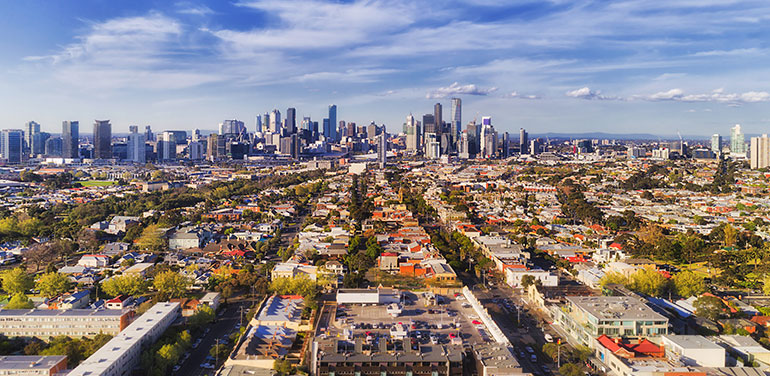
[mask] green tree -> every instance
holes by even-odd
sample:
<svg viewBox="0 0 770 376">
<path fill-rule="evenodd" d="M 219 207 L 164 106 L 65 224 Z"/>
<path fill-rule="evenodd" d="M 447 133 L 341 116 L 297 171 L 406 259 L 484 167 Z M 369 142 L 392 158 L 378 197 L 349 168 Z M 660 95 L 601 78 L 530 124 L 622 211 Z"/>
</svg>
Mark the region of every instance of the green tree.
<svg viewBox="0 0 770 376">
<path fill-rule="evenodd" d="M 44 297 L 53 298 L 65 292 L 69 291 L 71 283 L 68 277 L 63 274 L 56 272 L 51 273 L 46 273 L 41 276 L 36 283 L 36 287 Z"/>
<path fill-rule="evenodd" d="M 672 279 L 673 287 L 676 294 L 684 298 L 699 295 L 707 290 L 706 288 L 703 277 L 691 271 L 684 271 L 675 275 Z"/>
<path fill-rule="evenodd" d="M 184 296 L 187 291 L 187 289 L 191 284 L 189 279 L 174 271 L 169 270 L 169 271 L 162 272 L 155 276 L 153 283 L 154 288 L 165 297 L 178 298 Z"/>
<path fill-rule="evenodd" d="M 30 309 L 34 308 L 34 304 L 31 299 L 22 293 L 17 293 L 10 299 L 8 303 L 4 308 L 7 309 Z"/>
<path fill-rule="evenodd" d="M 599 282 L 602 287 L 604 287 L 609 284 L 617 284 L 625 286 L 629 286 L 629 279 L 624 275 L 617 272 L 607 272 L 600 280 Z"/>
<path fill-rule="evenodd" d="M 693 305 L 696 309 L 696 315 L 707 318 L 713 320 L 717 320 L 726 312 L 726 308 L 724 302 L 720 299 L 714 296 L 704 295 L 694 301 Z"/>
<path fill-rule="evenodd" d="M 145 293 L 148 287 L 148 283 L 142 275 L 132 274 L 125 274 L 123 275 L 115 276 L 107 280 L 102 283 L 102 290 L 107 294 L 111 296 L 126 295 L 139 295 Z"/>
<path fill-rule="evenodd" d="M 535 276 L 528 274 L 524 275 L 526 276 L 521 277 L 521 287 L 524 287 L 525 291 L 527 289 L 535 283 Z"/>
<path fill-rule="evenodd" d="M 190 325 L 195 326 L 202 326 L 211 323 L 215 319 L 216 315 L 213 309 L 206 305 L 204 305 L 199 308 L 197 312 L 192 315 L 188 321 Z"/>
<path fill-rule="evenodd" d="M 665 277 L 652 267 L 645 267 L 631 275 L 631 286 L 633 290 L 650 296 L 657 297 L 661 296 L 666 288 L 668 282 Z"/>
<path fill-rule="evenodd" d="M 770 295 L 770 275 L 766 275 L 763 279 L 763 293 L 766 295 Z M 5 285 L 5 282 L 2 283 Z"/>
<path fill-rule="evenodd" d="M 274 367 L 273 367 L 276 372 L 281 375 L 288 375 L 292 373 L 293 367 L 290 361 L 287 360 L 277 359 L 274 362 Z"/>
<path fill-rule="evenodd" d="M 584 376 L 584 371 L 582 366 L 578 364 L 572 363 L 564 363 L 559 369 L 559 373 L 564 376 Z"/>
<path fill-rule="evenodd" d="M 148 225 L 144 230 L 141 235 L 137 240 L 137 245 L 140 249 L 147 250 L 153 252 L 161 252 L 166 250 L 167 248 L 166 238 L 163 235 L 162 231 L 158 225 Z"/>
<path fill-rule="evenodd" d="M 0 279 L 2 282 L 2 289 L 6 292 L 13 295 L 24 293 L 29 290 L 34 286 L 34 280 L 22 267 L 7 270 L 0 273 Z"/>
</svg>

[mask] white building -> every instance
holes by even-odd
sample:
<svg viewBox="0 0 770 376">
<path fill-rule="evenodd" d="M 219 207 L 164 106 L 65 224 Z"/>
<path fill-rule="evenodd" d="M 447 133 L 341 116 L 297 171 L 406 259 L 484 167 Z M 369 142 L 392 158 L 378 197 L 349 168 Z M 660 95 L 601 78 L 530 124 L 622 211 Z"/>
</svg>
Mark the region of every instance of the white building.
<svg viewBox="0 0 770 376">
<path fill-rule="evenodd" d="M 535 280 L 539 280 L 543 286 L 551 287 L 559 285 L 559 277 L 555 274 L 548 271 L 540 270 L 521 270 L 508 268 L 505 269 L 506 283 L 510 286 L 514 288 L 522 287 L 521 282 L 525 275 L 529 275 L 534 276 Z"/>
<path fill-rule="evenodd" d="M 338 289 L 336 297 L 338 304 L 379 304 L 383 305 L 400 302 L 400 294 L 399 290 L 379 288 L 377 289 Z"/>
<path fill-rule="evenodd" d="M 685 365 L 692 366 L 715 367 L 724 367 L 726 363 L 726 352 L 724 348 L 709 340 L 705 337 L 698 335 L 665 335 L 661 337 L 662 343 L 665 347 L 666 356 L 674 360 L 681 360 Z"/>
<path fill-rule="evenodd" d="M 752 137 L 750 145 L 750 165 L 751 169 L 765 168 L 770 166 L 770 139 L 767 134 L 763 134 L 762 137 Z"/>
<path fill-rule="evenodd" d="M 119 334 L 113 338 L 82 363 L 70 372 L 68 376 L 118 376 L 129 375 L 139 363 L 142 350 L 152 345 L 166 330 L 171 324 L 181 316 L 180 303 L 157 303 Z"/>
</svg>

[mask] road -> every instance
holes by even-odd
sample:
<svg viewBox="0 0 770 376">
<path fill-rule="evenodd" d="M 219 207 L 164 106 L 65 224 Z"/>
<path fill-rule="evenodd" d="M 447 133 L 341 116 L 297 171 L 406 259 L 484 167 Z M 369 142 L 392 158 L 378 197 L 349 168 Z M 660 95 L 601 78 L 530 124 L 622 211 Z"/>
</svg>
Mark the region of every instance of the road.
<svg viewBox="0 0 770 376">
<path fill-rule="evenodd" d="M 205 369 L 199 366 L 207 361 L 204 359 L 208 356 L 211 349 L 215 344 L 217 338 L 221 341 L 223 337 L 234 332 L 236 323 L 240 323 L 241 307 L 243 307 L 243 312 L 244 316 L 254 301 L 251 300 L 242 300 L 238 301 L 231 301 L 225 309 L 218 316 L 215 322 L 207 327 L 211 329 L 203 338 L 198 348 L 190 349 L 190 357 L 184 362 L 180 364 L 182 368 L 175 374 L 179 375 L 192 376 L 213 375 L 216 371 Z M 218 367 L 224 363 L 224 359 L 219 359 Z"/>
</svg>

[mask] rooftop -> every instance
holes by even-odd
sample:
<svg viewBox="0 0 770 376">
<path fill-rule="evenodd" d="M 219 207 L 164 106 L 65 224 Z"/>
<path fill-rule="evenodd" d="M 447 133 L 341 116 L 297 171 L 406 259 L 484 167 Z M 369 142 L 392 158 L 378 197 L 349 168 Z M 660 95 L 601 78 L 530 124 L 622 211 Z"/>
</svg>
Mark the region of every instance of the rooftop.
<svg viewBox="0 0 770 376">
<path fill-rule="evenodd" d="M 709 340 L 705 337 L 700 335 L 666 335 L 661 337 L 669 341 L 674 344 L 685 349 L 722 349 L 722 347 L 713 342 Z"/>
<path fill-rule="evenodd" d="M 67 358 L 65 355 L 41 356 L 36 355 L 26 356 L 8 356 L 0 356 L 0 373 L 4 373 L 4 371 L 19 370 L 26 370 L 22 373 L 30 373 L 34 370 L 35 371 L 48 370 L 55 366 Z"/>
<path fill-rule="evenodd" d="M 618 320 L 622 319 L 629 320 L 653 320 L 668 321 L 665 317 L 654 311 L 639 299 L 625 296 L 571 296 L 566 298 L 571 303 L 575 306 L 585 311 L 589 314 L 601 320 Z"/>
<path fill-rule="evenodd" d="M 283 322 L 290 321 L 295 322 L 300 320 L 302 310 L 304 306 L 304 300 L 301 296 L 291 295 L 273 295 L 265 302 L 257 316 L 257 320 L 262 321 L 268 321 Z"/>
</svg>

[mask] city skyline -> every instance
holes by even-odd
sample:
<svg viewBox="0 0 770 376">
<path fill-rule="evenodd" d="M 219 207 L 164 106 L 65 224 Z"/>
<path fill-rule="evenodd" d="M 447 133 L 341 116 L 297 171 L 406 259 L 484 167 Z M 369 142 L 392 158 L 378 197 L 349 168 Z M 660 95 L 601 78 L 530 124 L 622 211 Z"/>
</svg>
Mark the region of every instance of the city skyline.
<svg viewBox="0 0 770 376">
<path fill-rule="evenodd" d="M 756 1 L 655 3 L 643 1 L 597 2 L 552 2 L 509 5 L 504 2 L 325 2 L 313 0 L 297 2 L 134 2 L 130 4 L 109 4 L 93 1 L 65 5 L 41 2 L 7 3 L 2 6 L 12 16 L 0 28 L 4 35 L 0 63 L 0 99 L 12 110 L 2 113 L 3 128 L 17 129 L 32 119 L 42 125 L 40 130 L 55 133 L 63 120 L 111 119 L 116 134 L 126 132 L 130 124 L 152 125 L 154 129 L 213 130 L 222 119 L 241 119 L 253 131 L 253 118 L 269 109 L 297 108 L 297 116 L 324 119 L 332 102 L 340 107 L 337 119 L 363 124 L 373 121 L 398 130 L 409 112 L 419 118 L 440 101 L 449 119 L 452 97 L 463 99 L 463 128 L 471 119 L 492 116 L 496 130 L 512 132 L 524 127 L 534 134 L 550 132 L 602 132 L 669 134 L 677 132 L 707 137 L 740 123 L 746 134 L 765 134 L 770 127 L 766 37 L 768 32 L 761 21 L 770 16 L 770 6 Z"/>
</svg>

